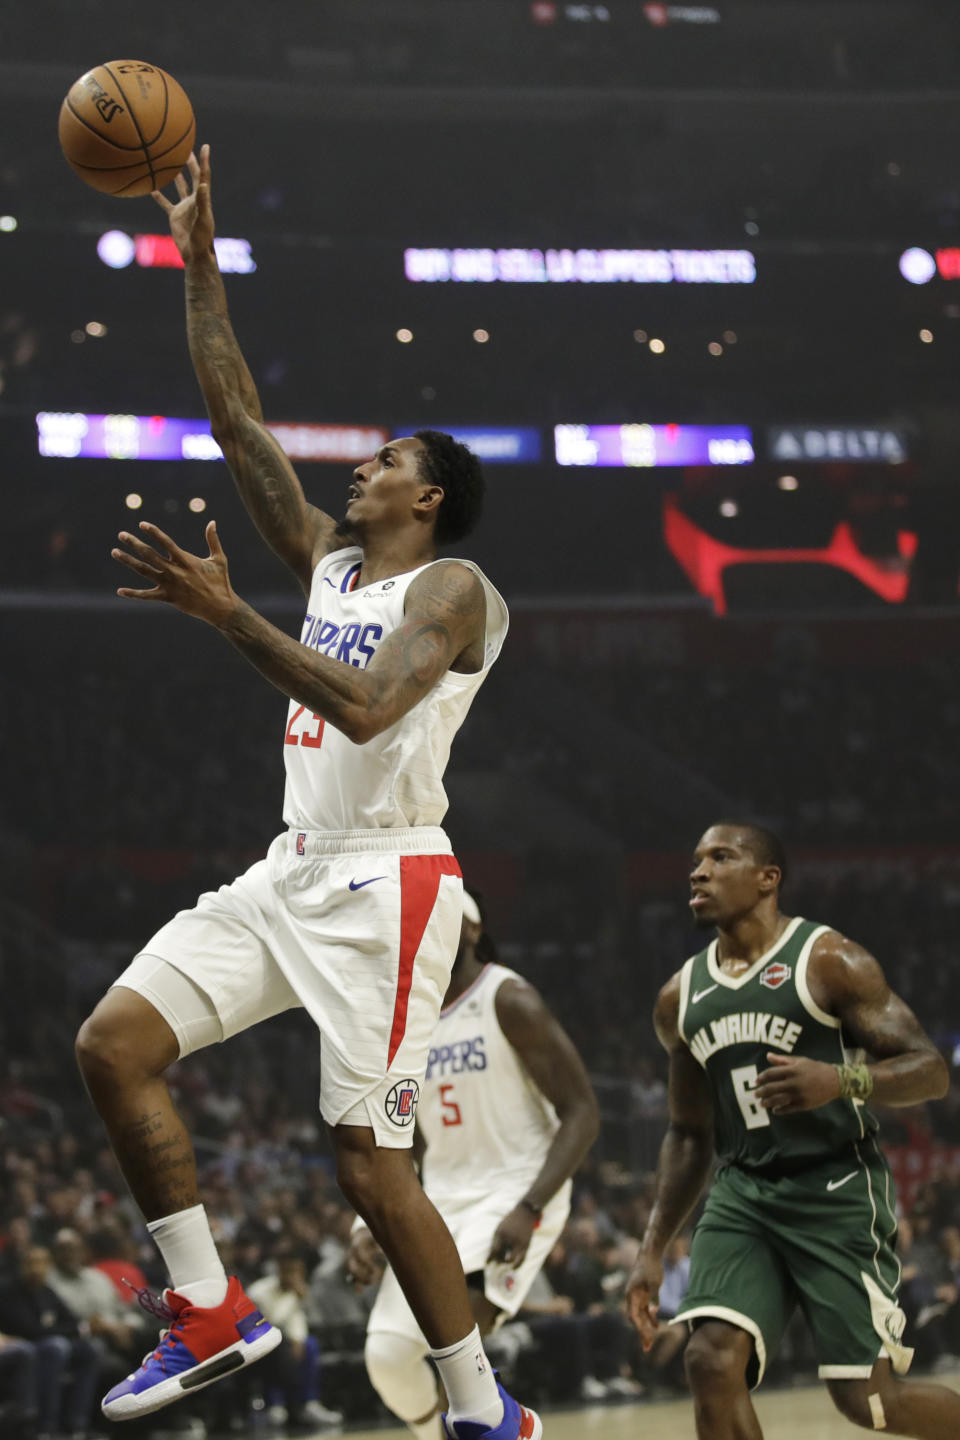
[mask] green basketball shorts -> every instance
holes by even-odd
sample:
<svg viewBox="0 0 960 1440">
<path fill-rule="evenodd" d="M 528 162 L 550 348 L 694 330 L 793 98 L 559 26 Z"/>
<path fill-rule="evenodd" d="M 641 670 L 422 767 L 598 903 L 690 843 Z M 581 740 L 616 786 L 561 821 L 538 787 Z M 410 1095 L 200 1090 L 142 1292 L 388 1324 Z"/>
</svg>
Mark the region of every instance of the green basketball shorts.
<svg viewBox="0 0 960 1440">
<path fill-rule="evenodd" d="M 897 1229 L 891 1173 L 875 1139 L 865 1139 L 846 1152 L 800 1174 L 774 1180 L 756 1176 L 732 1166 L 720 1171 L 692 1240 L 690 1286 L 676 1318 L 689 1321 L 720 1318 L 752 1335 L 756 1354 L 747 1376 L 752 1387 L 759 1384 L 797 1303 L 802 1308 L 812 1332 L 821 1379 L 868 1378 L 879 1356 L 888 1356 L 896 1372 L 906 1374 L 914 1353 L 901 1344 L 906 1319 L 897 1302 L 901 1268 L 894 1249 Z"/>
</svg>

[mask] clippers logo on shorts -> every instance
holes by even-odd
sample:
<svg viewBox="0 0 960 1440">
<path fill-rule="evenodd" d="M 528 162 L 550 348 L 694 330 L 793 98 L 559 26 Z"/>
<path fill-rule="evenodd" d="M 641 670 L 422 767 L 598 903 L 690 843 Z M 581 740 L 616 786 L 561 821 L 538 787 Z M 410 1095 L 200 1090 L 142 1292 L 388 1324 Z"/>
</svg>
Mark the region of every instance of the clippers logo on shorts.
<svg viewBox="0 0 960 1440">
<path fill-rule="evenodd" d="M 779 962 L 774 962 L 767 966 L 760 977 L 760 984 L 772 990 L 776 990 L 788 980 L 792 973 L 791 967 Z"/>
<path fill-rule="evenodd" d="M 414 1119 L 419 1098 L 419 1085 L 414 1079 L 406 1079 L 393 1085 L 385 1099 L 384 1106 L 386 1115 L 391 1122 L 400 1128 L 406 1128 Z"/>
<path fill-rule="evenodd" d="M 306 833 L 298 833 L 296 841 L 296 851 L 297 855 L 301 856 L 305 855 L 305 845 Z"/>
</svg>

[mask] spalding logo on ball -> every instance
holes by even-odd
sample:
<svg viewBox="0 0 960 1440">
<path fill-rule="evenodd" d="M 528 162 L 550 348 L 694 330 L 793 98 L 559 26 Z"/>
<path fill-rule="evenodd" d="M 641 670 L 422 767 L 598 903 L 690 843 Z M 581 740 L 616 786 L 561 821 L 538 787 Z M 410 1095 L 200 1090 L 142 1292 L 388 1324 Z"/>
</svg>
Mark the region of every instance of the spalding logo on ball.
<svg viewBox="0 0 960 1440">
<path fill-rule="evenodd" d="M 75 172 L 90 186 L 108 194 L 125 197 L 145 195 L 170 183 L 185 164 L 194 145 L 196 126 L 190 99 L 175 79 L 156 66 L 137 60 L 116 60 L 98 66 L 81 76 L 72 86 L 62 104 L 59 120 L 59 139 L 63 153 Z"/>
</svg>

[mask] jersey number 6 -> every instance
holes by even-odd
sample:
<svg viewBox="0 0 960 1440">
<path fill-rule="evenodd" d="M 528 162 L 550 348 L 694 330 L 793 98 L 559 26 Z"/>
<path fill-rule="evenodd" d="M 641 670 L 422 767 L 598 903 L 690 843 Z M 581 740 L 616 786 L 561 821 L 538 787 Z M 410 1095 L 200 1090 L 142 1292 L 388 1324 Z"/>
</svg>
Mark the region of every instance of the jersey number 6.
<svg viewBox="0 0 960 1440">
<path fill-rule="evenodd" d="M 753 1093 L 758 1077 L 757 1065 L 750 1065 L 731 1070 L 730 1077 L 737 1102 L 742 1114 L 746 1127 L 750 1129 L 769 1127 L 771 1123 L 770 1113 L 760 1105 Z"/>
</svg>

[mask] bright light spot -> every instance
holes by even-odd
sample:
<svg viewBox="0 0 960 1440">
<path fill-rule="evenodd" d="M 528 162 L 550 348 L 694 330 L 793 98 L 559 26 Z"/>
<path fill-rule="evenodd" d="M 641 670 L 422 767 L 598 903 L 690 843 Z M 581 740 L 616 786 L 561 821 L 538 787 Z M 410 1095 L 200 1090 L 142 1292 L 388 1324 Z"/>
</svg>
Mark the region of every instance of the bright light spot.
<svg viewBox="0 0 960 1440">
<path fill-rule="evenodd" d="M 919 337 L 922 343 L 927 344 L 933 343 L 934 337 L 933 332 L 926 328 L 922 328 L 919 332 Z"/>
<path fill-rule="evenodd" d="M 723 342 L 727 345 L 734 345 L 737 343 L 738 337 L 736 332 L 728 329 L 723 332 L 722 337 Z"/>
<path fill-rule="evenodd" d="M 633 332 L 633 337 L 636 342 L 640 344 L 646 343 L 648 339 L 648 335 L 647 332 L 641 329 L 635 329 Z"/>
<path fill-rule="evenodd" d="M 10 233 L 16 230 L 18 225 L 17 220 L 13 215 L 0 215 L 0 232 Z"/>
<path fill-rule="evenodd" d="M 649 342 L 649 348 L 651 352 L 658 355 L 664 353 L 666 348 L 665 342 L 658 338 L 652 338 Z"/>
<path fill-rule="evenodd" d="M 937 271 L 937 266 L 934 257 L 926 250 L 920 247 L 911 247 L 902 253 L 899 260 L 899 269 L 904 278 L 914 285 L 926 284 L 933 278 Z"/>
<path fill-rule="evenodd" d="M 188 505 L 188 509 L 194 513 L 202 513 L 206 508 L 206 501 L 201 497 L 194 497 L 189 500 Z"/>
<path fill-rule="evenodd" d="M 136 246 L 132 237 L 120 230 L 112 230 L 102 234 L 97 243 L 97 253 L 102 262 L 111 268 L 118 269 L 128 267 L 135 258 Z"/>
<path fill-rule="evenodd" d="M 85 331 L 80 329 L 76 329 L 71 332 L 70 338 L 73 343 L 77 344 L 84 343 L 87 337 Z"/>
<path fill-rule="evenodd" d="M 752 220 L 745 222 L 744 229 L 747 234 L 751 236 L 755 236 L 759 234 L 759 226 L 755 221 Z"/>
<path fill-rule="evenodd" d="M 86 324 L 85 329 L 86 333 L 92 337 L 101 338 L 107 334 L 107 327 L 99 321 L 91 321 Z"/>
<path fill-rule="evenodd" d="M 481 344 L 488 342 L 490 338 L 489 332 L 487 330 L 480 328 L 473 331 L 473 340 Z"/>
<path fill-rule="evenodd" d="M 396 339 L 401 343 L 405 344 L 410 343 L 413 339 L 413 332 L 406 328 L 401 328 L 396 333 Z"/>
<path fill-rule="evenodd" d="M 777 483 L 778 487 L 783 491 L 796 491 L 799 487 L 799 482 L 796 476 L 790 475 L 783 475 L 778 478 Z"/>
<path fill-rule="evenodd" d="M 731 499 L 725 499 L 719 504 L 719 513 L 726 518 L 731 518 L 736 516 L 739 512 L 739 507 L 736 501 Z"/>
<path fill-rule="evenodd" d="M 132 510 L 136 510 L 142 507 L 143 502 L 142 495 L 135 493 L 128 493 L 125 498 L 125 503 L 126 507 Z"/>
<path fill-rule="evenodd" d="M 723 354 L 723 347 L 720 343 L 713 341 L 708 344 L 708 350 L 711 356 L 717 357 Z"/>
</svg>

